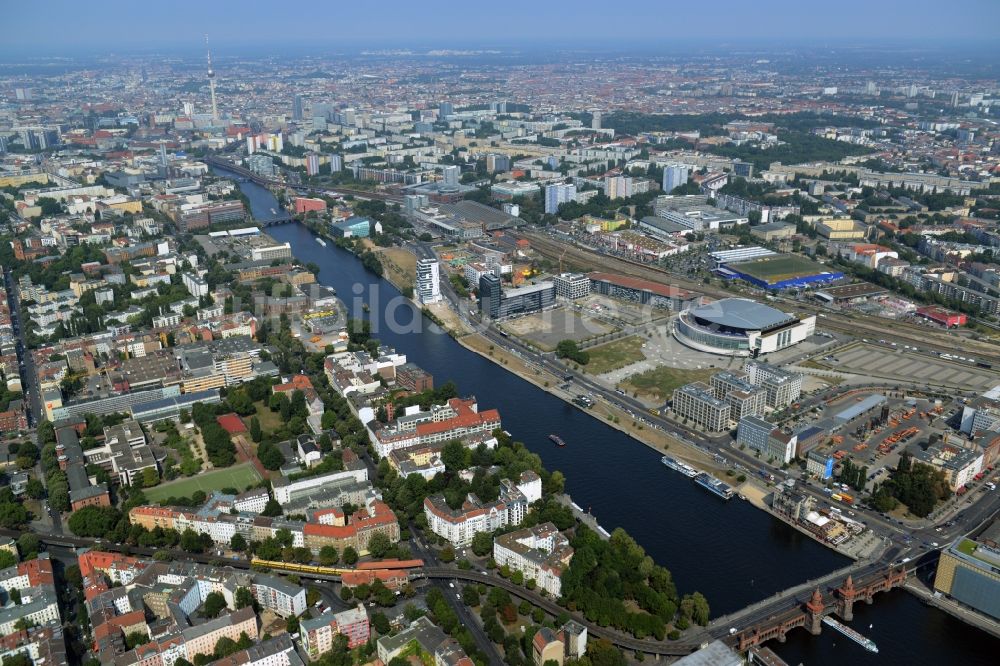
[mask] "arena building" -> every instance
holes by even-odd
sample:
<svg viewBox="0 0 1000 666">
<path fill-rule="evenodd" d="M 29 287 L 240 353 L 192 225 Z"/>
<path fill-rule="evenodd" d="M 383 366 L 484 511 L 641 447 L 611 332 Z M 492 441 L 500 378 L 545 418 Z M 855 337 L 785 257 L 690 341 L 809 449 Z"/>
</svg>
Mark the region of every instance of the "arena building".
<svg viewBox="0 0 1000 666">
<path fill-rule="evenodd" d="M 727 298 L 683 311 L 674 319 L 673 336 L 687 346 L 705 352 L 734 356 L 756 356 L 786 348 L 802 341 L 815 332 L 816 316 L 800 318 L 782 312 L 774 308 L 748 299 Z"/>
</svg>

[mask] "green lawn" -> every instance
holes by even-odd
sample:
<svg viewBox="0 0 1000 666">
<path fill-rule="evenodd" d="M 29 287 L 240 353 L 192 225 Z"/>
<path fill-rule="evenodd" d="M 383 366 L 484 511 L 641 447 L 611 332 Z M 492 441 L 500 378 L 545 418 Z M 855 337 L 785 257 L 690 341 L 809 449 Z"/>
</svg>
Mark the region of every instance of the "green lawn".
<svg viewBox="0 0 1000 666">
<path fill-rule="evenodd" d="M 972 555 L 976 548 L 977 544 L 971 540 L 965 539 L 959 544 L 958 548 L 959 552 L 968 555 Z"/>
<path fill-rule="evenodd" d="M 232 487 L 242 491 L 261 479 L 251 463 L 244 463 L 232 467 L 204 472 L 192 477 L 177 480 L 144 490 L 145 495 L 150 501 L 155 502 L 171 497 L 190 497 L 196 490 L 201 490 L 207 493 L 227 487 Z"/>
<path fill-rule="evenodd" d="M 271 433 L 281 428 L 284 424 L 281 418 L 280 412 L 272 412 L 267 405 L 266 401 L 258 401 L 254 403 L 257 411 L 253 416 L 257 417 L 260 422 L 262 433 Z M 247 417 L 243 419 L 248 428 L 251 417 Z"/>
<path fill-rule="evenodd" d="M 621 367 L 643 360 L 645 356 L 642 352 L 643 338 L 636 336 L 630 336 L 591 348 L 586 350 L 590 357 L 590 361 L 585 367 L 587 372 L 593 374 L 602 374 Z"/>
<path fill-rule="evenodd" d="M 637 392 L 644 395 L 652 396 L 664 401 L 670 399 L 675 388 L 692 382 L 701 381 L 707 382 L 711 375 L 718 371 L 714 369 L 682 369 L 662 366 L 630 377 L 622 384 L 622 389 L 630 393 Z"/>
</svg>

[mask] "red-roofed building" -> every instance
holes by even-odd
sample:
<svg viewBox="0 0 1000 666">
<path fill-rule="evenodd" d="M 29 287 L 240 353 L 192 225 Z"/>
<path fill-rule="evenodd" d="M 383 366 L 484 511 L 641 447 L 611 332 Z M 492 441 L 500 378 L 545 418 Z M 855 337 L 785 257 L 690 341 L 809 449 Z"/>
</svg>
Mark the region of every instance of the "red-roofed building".
<svg viewBox="0 0 1000 666">
<path fill-rule="evenodd" d="M 399 540 L 399 525 L 395 515 L 388 505 L 380 501 L 372 501 L 366 507 L 359 510 L 351 516 L 350 521 L 344 524 L 342 519 L 338 521 L 333 513 L 330 518 L 336 521 L 332 524 L 322 523 L 306 523 L 303 527 L 304 546 L 316 551 L 327 545 L 332 545 L 340 551 L 350 545 L 360 554 L 367 553 L 369 540 L 376 533 L 383 533 L 394 543 Z"/>
<path fill-rule="evenodd" d="M 297 197 L 294 199 L 295 213 L 300 214 L 312 211 L 320 212 L 325 211 L 327 207 L 325 201 L 321 199 L 302 197 Z"/>
<path fill-rule="evenodd" d="M 314 388 L 308 376 L 301 374 L 293 376 L 287 383 L 275 385 L 272 388 L 272 392 L 275 393 L 298 391 L 304 391 Z"/>
<path fill-rule="evenodd" d="M 917 314 L 937 323 L 949 328 L 961 326 L 967 324 L 967 315 L 935 306 L 920 307 L 916 311 Z"/>
<path fill-rule="evenodd" d="M 368 569 L 370 570 L 359 570 L 348 572 L 344 572 L 341 577 L 342 584 L 346 587 L 353 588 L 363 584 L 370 585 L 377 579 L 381 581 L 387 588 L 394 591 L 399 590 L 405 587 L 409 581 L 407 570 Z"/>
</svg>

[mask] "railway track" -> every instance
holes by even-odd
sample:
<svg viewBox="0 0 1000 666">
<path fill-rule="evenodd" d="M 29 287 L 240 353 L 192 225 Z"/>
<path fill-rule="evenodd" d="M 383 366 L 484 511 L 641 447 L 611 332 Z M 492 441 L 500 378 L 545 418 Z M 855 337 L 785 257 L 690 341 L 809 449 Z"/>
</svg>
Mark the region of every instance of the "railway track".
<svg viewBox="0 0 1000 666">
<path fill-rule="evenodd" d="M 991 364 L 1000 364 L 1000 345 L 937 331 L 910 323 L 866 317 L 829 310 L 821 306 L 779 297 L 778 301 L 794 312 L 807 315 L 821 315 L 823 328 L 857 337 L 881 339 L 890 336 L 892 340 L 939 352 L 953 353 L 959 343 L 963 351 Z M 598 253 L 575 245 L 564 244 L 540 234 L 523 232 L 522 236 L 530 242 L 533 248 L 544 256 L 593 270 L 605 270 L 627 276 L 671 285 L 717 298 L 734 297 L 732 292 L 672 274 L 660 268 Z"/>
</svg>

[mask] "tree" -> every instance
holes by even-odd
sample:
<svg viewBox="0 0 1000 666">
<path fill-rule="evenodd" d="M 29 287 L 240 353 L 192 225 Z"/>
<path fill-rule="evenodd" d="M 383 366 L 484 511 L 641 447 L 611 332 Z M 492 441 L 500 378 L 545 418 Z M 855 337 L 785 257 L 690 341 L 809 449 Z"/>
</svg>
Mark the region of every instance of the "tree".
<svg viewBox="0 0 1000 666">
<path fill-rule="evenodd" d="M 480 605 L 480 595 L 477 588 L 472 585 L 467 585 L 463 590 L 462 601 L 468 606 L 475 607 Z"/>
<path fill-rule="evenodd" d="M 455 472 L 464 469 L 468 466 L 467 459 L 468 452 L 462 441 L 454 440 L 447 443 L 442 450 L 441 459 L 448 471 Z"/>
<path fill-rule="evenodd" d="M 68 522 L 69 528 L 75 535 L 85 537 L 105 537 L 112 531 L 121 519 L 121 512 L 116 507 L 94 506 L 86 506 L 72 513 Z"/>
<path fill-rule="evenodd" d="M 278 517 L 283 515 L 283 510 L 280 504 L 275 499 L 271 498 L 267 502 L 261 515 L 268 517 Z"/>
<path fill-rule="evenodd" d="M 299 621 L 298 617 L 294 616 L 290 616 L 286 621 L 286 630 L 289 634 L 293 634 L 298 633 L 299 629 Z"/>
<path fill-rule="evenodd" d="M 449 545 L 444 547 L 441 551 L 440 558 L 442 562 L 449 563 L 454 561 L 455 557 L 454 549 Z"/>
<path fill-rule="evenodd" d="M 339 560 L 339 555 L 337 549 L 330 545 L 325 545 L 320 548 L 318 555 L 320 564 L 323 566 L 334 566 Z"/>
<path fill-rule="evenodd" d="M 253 607 L 255 602 L 254 598 L 249 588 L 243 587 L 238 587 L 234 596 L 235 605 L 237 609 L 240 609 L 248 607 Z"/>
<path fill-rule="evenodd" d="M 180 545 L 183 550 L 193 553 L 200 553 L 204 551 L 205 546 L 200 534 L 199 534 L 190 528 L 186 528 L 180 538 Z"/>
<path fill-rule="evenodd" d="M 30 532 L 26 532 L 18 537 L 17 544 L 20 555 L 23 560 L 27 560 L 34 559 L 37 555 L 40 549 L 40 541 L 38 536 Z"/>
<path fill-rule="evenodd" d="M 485 556 L 492 552 L 493 546 L 493 539 L 490 533 L 486 532 L 477 532 L 474 536 L 471 544 L 473 552 L 479 556 Z"/>
<path fill-rule="evenodd" d="M 380 635 L 387 635 L 391 630 L 391 626 L 389 621 L 383 612 L 377 612 L 372 615 L 372 625 Z"/>
<path fill-rule="evenodd" d="M 238 552 L 243 552 L 247 550 L 248 545 L 246 540 L 244 536 L 240 534 L 234 534 L 231 539 L 230 546 L 232 550 Z"/>
<path fill-rule="evenodd" d="M 352 546 L 348 546 L 343 549 L 342 558 L 345 564 L 352 566 L 358 562 L 359 556 L 356 550 Z"/>
<path fill-rule="evenodd" d="M 17 557 L 8 550 L 2 549 L 0 552 L 0 569 L 6 569 L 17 565 Z"/>
<path fill-rule="evenodd" d="M 253 416 L 250 420 L 249 430 L 252 440 L 256 443 L 260 443 L 262 439 L 262 432 L 259 420 L 257 416 Z"/>
<path fill-rule="evenodd" d="M 273 444 L 269 442 L 263 442 L 258 446 L 257 456 L 263 466 L 267 469 L 273 471 L 280 469 L 285 462 L 284 457 L 278 448 Z"/>
<path fill-rule="evenodd" d="M 142 470 L 141 486 L 146 488 L 156 486 L 160 480 L 158 471 L 156 467 L 148 467 Z"/>
<path fill-rule="evenodd" d="M 210 592 L 206 597 L 201 609 L 200 613 L 203 617 L 210 618 L 218 617 L 222 610 L 226 608 L 227 604 L 224 596 L 219 592 Z"/>
<path fill-rule="evenodd" d="M 566 358 L 575 362 L 581 365 L 586 365 L 589 361 L 589 353 L 580 350 L 576 341 L 569 339 L 564 339 L 557 344 L 556 351 L 557 358 Z"/>
<path fill-rule="evenodd" d="M 392 544 L 388 536 L 382 532 L 377 532 L 369 539 L 368 548 L 371 555 L 375 558 L 380 559 L 384 557 L 388 551 L 392 548 Z"/>
</svg>

